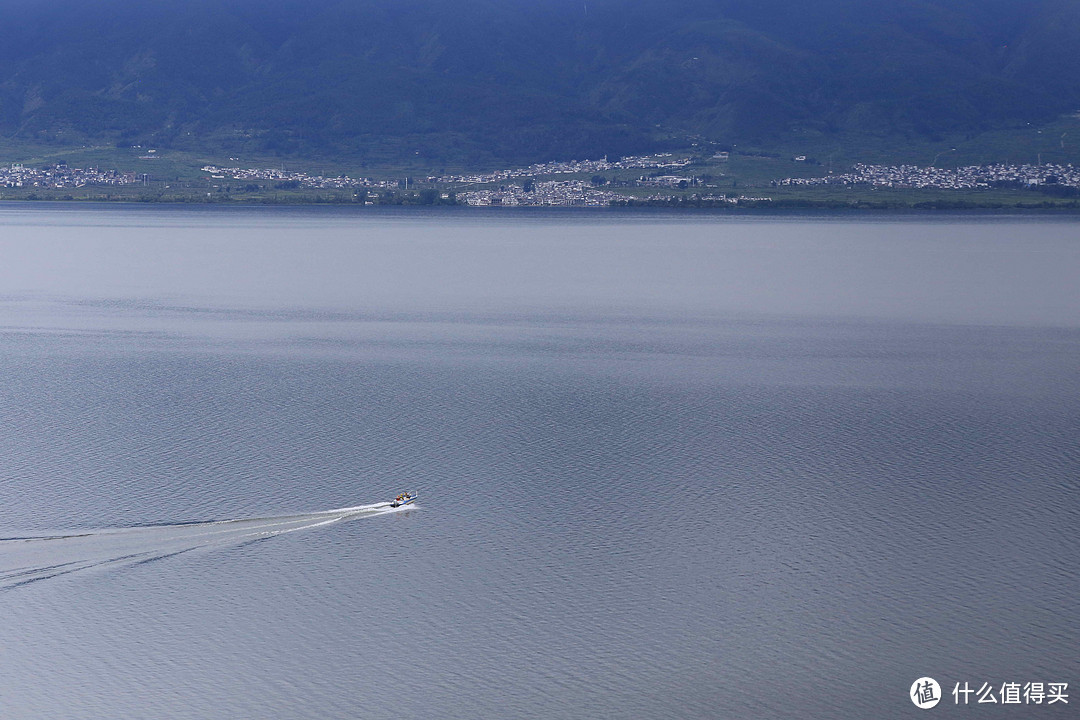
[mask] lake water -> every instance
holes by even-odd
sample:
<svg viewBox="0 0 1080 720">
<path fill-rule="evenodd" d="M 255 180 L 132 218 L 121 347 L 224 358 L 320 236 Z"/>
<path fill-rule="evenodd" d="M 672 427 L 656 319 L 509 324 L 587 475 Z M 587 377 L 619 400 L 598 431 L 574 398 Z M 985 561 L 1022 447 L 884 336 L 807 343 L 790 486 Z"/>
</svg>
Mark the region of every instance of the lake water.
<svg viewBox="0 0 1080 720">
<path fill-rule="evenodd" d="M 904 718 L 921 713 L 907 697 L 913 680 L 930 675 L 943 687 L 937 716 L 1074 717 L 1080 698 L 1080 361 L 1080 219 L 1002 216 L 733 216 L 621 212 L 379 212 L 336 209 L 221 209 L 2 204 L 0 218 L 0 716 L 6 718 Z M 1070 704 L 956 706 L 951 690 L 964 682 L 1001 691 L 1005 682 L 1069 683 Z M 406 488 L 421 493 L 416 507 L 392 512 L 381 504 Z"/>
</svg>

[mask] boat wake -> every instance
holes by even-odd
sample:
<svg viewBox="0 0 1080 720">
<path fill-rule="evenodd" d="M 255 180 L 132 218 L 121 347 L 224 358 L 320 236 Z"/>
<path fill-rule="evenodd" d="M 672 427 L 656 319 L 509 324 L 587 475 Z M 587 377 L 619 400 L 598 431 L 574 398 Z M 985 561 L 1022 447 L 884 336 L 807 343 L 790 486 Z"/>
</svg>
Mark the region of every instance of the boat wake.
<svg viewBox="0 0 1080 720">
<path fill-rule="evenodd" d="M 91 569 L 134 565 L 156 561 L 190 551 L 239 545 L 287 533 L 312 529 L 340 522 L 410 510 L 407 506 L 394 508 L 389 501 L 373 504 L 309 513 L 268 517 L 86 530 L 67 534 L 0 538 L 0 592 L 43 580 Z"/>
</svg>

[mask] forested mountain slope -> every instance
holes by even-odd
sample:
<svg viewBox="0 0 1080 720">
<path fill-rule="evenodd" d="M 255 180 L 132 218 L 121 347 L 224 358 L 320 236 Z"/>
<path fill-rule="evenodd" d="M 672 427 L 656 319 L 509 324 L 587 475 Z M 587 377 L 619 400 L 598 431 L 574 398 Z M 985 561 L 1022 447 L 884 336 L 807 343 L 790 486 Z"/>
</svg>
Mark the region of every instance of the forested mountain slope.
<svg viewBox="0 0 1080 720">
<path fill-rule="evenodd" d="M 460 0 L 179 0 L 165 4 L 138 0 L 0 0 L 0 133 L 14 141 L 129 144 L 314 156 L 333 153 L 510 162 L 647 151 L 694 136 L 722 142 L 769 143 L 797 135 L 850 133 L 919 138 L 1045 121 L 1080 109 L 1080 4 L 1072 0 L 769 0 Z"/>
</svg>

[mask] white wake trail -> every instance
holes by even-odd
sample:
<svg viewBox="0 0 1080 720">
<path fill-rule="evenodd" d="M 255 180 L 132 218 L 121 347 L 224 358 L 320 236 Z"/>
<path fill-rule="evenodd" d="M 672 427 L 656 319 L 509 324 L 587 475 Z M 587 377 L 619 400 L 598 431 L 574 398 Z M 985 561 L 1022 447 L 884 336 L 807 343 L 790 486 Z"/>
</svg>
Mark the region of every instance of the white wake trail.
<svg viewBox="0 0 1080 720">
<path fill-rule="evenodd" d="M 15 588 L 39 581 L 89 569 L 132 565 L 161 559 L 193 550 L 232 546 L 287 533 L 312 529 L 340 522 L 410 510 L 415 505 L 393 508 L 386 502 L 291 515 L 185 523 L 85 530 L 70 533 L 0 539 L 0 591 Z"/>
</svg>

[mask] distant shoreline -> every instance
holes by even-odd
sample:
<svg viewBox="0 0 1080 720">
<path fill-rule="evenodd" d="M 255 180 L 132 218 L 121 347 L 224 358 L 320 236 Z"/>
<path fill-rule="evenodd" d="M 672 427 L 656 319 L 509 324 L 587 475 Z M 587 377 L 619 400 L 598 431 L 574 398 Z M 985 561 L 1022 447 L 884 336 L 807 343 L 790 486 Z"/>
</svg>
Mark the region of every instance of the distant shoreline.
<svg viewBox="0 0 1080 720">
<path fill-rule="evenodd" d="M 1080 215 L 1080 200 L 1055 201 L 975 202 L 966 199 L 946 200 L 939 199 L 904 203 L 889 201 L 876 202 L 861 200 L 850 202 L 832 200 L 786 199 L 741 203 L 715 202 L 630 200 L 606 205 L 478 206 L 461 203 L 436 203 L 404 202 L 363 204 L 345 199 L 282 198 L 245 198 L 241 197 L 200 199 L 179 197 L 143 198 L 127 196 L 97 197 L 66 197 L 40 193 L 35 197 L 0 197 L 0 205 L 138 206 L 244 208 L 334 207 L 376 212 L 382 209 L 400 209 L 407 212 L 451 208 L 460 213 L 563 212 L 597 211 L 618 214 L 646 210 L 659 210 L 688 214 L 707 213 L 721 215 L 762 215 L 813 212 L 870 214 L 915 212 L 931 214 L 943 212 L 971 212 Z"/>
<path fill-rule="evenodd" d="M 229 167 L 154 153 L 155 172 L 120 171 L 121 159 L 91 161 L 87 158 L 13 163 L 0 171 L 0 200 L 201 205 L 411 207 L 466 206 L 484 208 L 662 208 L 675 211 L 706 210 L 713 212 L 855 211 L 859 212 L 988 210 L 1061 213 L 1080 211 L 1080 169 L 1071 164 L 1006 162 L 950 167 L 908 164 L 855 164 L 838 173 L 807 156 L 784 157 L 747 152 L 698 152 L 562 161 L 474 172 L 411 173 L 405 170 L 362 175 L 346 169 L 264 167 L 248 162 Z"/>
</svg>

